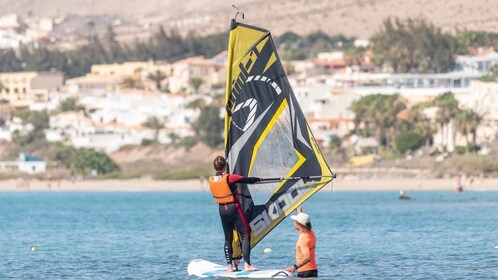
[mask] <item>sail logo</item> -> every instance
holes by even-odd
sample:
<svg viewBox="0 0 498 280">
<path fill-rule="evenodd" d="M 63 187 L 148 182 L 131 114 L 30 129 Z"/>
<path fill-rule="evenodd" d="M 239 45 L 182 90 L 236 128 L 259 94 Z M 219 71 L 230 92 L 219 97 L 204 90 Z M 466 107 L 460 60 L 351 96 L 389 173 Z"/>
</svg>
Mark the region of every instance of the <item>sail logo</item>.
<svg viewBox="0 0 498 280">
<path fill-rule="evenodd" d="M 265 76 L 261 75 L 257 75 L 255 76 L 249 76 L 246 81 L 246 84 L 252 81 L 259 81 L 268 83 L 271 86 L 279 96 L 282 91 L 280 87 L 279 87 L 277 83 L 273 81 L 269 78 Z"/>
<path fill-rule="evenodd" d="M 245 124 L 242 128 L 237 125 L 232 118 L 232 123 L 238 128 L 243 131 L 245 131 L 252 125 L 254 121 L 257 108 L 257 100 L 253 98 L 250 98 L 244 102 L 237 105 L 234 110 L 233 113 L 235 113 L 241 109 L 244 108 L 249 107 L 250 111 Z"/>
<path fill-rule="evenodd" d="M 315 186 L 314 182 L 306 186 L 303 181 L 304 180 L 299 180 L 287 190 L 284 194 L 279 197 L 275 201 L 268 205 L 266 209 L 261 213 L 254 218 L 249 224 L 253 233 L 255 237 L 259 236 L 262 233 L 275 221 L 279 219 L 290 207 L 298 202 L 307 192 L 307 191 Z"/>
<path fill-rule="evenodd" d="M 232 112 L 233 115 L 238 111 L 245 108 L 249 107 L 249 113 L 244 124 L 242 125 L 235 123 L 232 117 L 232 124 L 239 129 L 244 132 L 253 124 L 256 117 L 256 113 L 258 106 L 257 107 L 258 101 L 254 98 L 250 98 L 238 104 Z M 258 75 L 254 76 L 249 76 L 244 84 L 245 88 L 249 83 L 254 82 L 263 82 L 268 84 L 274 90 L 277 95 L 281 95 L 282 91 L 278 84 L 267 77 L 262 75 Z"/>
</svg>

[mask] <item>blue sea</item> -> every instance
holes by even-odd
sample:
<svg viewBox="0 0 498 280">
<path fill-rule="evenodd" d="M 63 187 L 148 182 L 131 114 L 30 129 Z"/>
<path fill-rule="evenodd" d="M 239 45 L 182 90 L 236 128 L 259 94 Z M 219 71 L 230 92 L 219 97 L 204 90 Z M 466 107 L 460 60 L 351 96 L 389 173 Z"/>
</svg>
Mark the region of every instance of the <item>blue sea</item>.
<svg viewBox="0 0 498 280">
<path fill-rule="evenodd" d="M 222 230 L 216 206 L 207 192 L 93 192 L 21 192 L 2 192 L 0 196 L 0 279 L 196 279 L 187 275 L 187 266 L 190 260 L 200 258 L 219 263 L 224 262 Z M 408 192 L 413 199 L 409 201 L 399 201 L 397 192 L 338 192 L 322 191 L 305 203 L 303 211 L 309 213 L 317 238 L 316 256 L 321 279 L 498 279 L 498 215 L 498 192 L 466 192 L 459 194 L 448 192 Z M 286 219 L 252 250 L 252 264 L 265 268 L 286 268 L 294 263 L 294 251 L 297 235 L 290 219 Z M 263 253 L 264 248 L 272 248 L 272 253 Z M 31 246 L 37 247 L 33 253 Z"/>
</svg>

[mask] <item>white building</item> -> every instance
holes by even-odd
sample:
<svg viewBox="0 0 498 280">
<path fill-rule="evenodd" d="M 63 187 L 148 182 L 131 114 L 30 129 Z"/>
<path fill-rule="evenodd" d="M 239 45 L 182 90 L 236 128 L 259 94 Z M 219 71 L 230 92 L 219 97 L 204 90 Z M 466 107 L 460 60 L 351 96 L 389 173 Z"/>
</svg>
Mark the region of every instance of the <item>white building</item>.
<svg viewBox="0 0 498 280">
<path fill-rule="evenodd" d="M 399 91 L 401 89 L 450 89 L 466 88 L 470 86 L 470 82 L 479 78 L 483 75 L 480 74 L 460 71 L 458 72 L 440 73 L 428 74 L 414 74 L 370 73 L 342 73 L 329 76 L 326 83 L 338 88 L 349 88 L 368 87 L 372 90 L 377 90 L 377 88 L 391 88 Z"/>
<path fill-rule="evenodd" d="M 91 148 L 104 151 L 107 153 L 111 153 L 118 150 L 122 147 L 128 145 L 140 145 L 144 139 L 153 139 L 154 135 L 154 130 L 142 128 L 137 129 L 127 128 L 117 128 L 110 126 L 97 128 L 96 133 L 92 134 L 77 136 L 71 138 L 71 144 L 77 148 Z"/>
<path fill-rule="evenodd" d="M 216 84 L 224 83 L 226 79 L 226 66 L 218 63 L 223 60 L 218 56 L 213 60 L 207 59 L 202 56 L 197 56 L 195 57 L 190 57 L 176 62 L 172 64 L 172 71 L 171 76 L 168 77 L 169 90 L 174 93 L 185 91 L 186 92 L 193 92 L 194 89 L 191 83 L 192 79 L 197 78 L 203 81 L 199 89 L 208 88 Z"/>
<path fill-rule="evenodd" d="M 197 97 L 192 96 L 157 94 L 136 94 L 111 93 L 102 95 L 87 95 L 80 98 L 79 103 L 86 107 L 87 117 L 81 112 L 66 112 L 50 117 L 50 128 L 44 131 L 48 141 L 54 142 L 61 141 L 77 147 L 94 148 L 111 153 L 126 145 L 139 145 L 145 140 L 153 140 L 156 136 L 154 130 L 143 126 L 149 117 L 155 117 L 164 122 L 164 128 L 158 130 L 158 142 L 163 143 L 170 143 L 170 134 L 174 133 L 176 137 L 186 137 L 194 134 L 190 124 L 200 115 L 199 109 L 191 109 L 187 105 Z"/>
<path fill-rule="evenodd" d="M 46 172 L 46 164 L 44 160 L 38 157 L 32 156 L 28 154 L 21 153 L 19 159 L 18 168 L 20 172 L 31 174 L 44 173 Z"/>
<path fill-rule="evenodd" d="M 19 46 L 27 41 L 25 37 L 15 32 L 15 30 L 5 29 L 0 29 L 0 49 L 15 49 L 19 48 Z"/>
<path fill-rule="evenodd" d="M 492 48 L 479 48 L 474 55 L 468 56 L 458 56 L 456 60 L 457 65 L 457 69 L 458 69 L 466 73 L 477 74 L 481 76 L 487 75 L 493 66 L 498 63 L 498 53 Z"/>
<path fill-rule="evenodd" d="M 0 128 L 0 140 L 3 140 L 8 142 L 12 141 L 12 139 L 15 133 L 20 133 L 21 135 L 25 135 L 34 130 L 34 126 L 32 124 L 28 123 L 24 123 L 22 119 L 18 117 L 13 117 L 12 120 L 7 121 L 4 127 Z"/>
<path fill-rule="evenodd" d="M 0 29 L 13 29 L 18 28 L 20 24 L 18 15 L 16 14 L 9 14 L 0 17 Z"/>
<path fill-rule="evenodd" d="M 491 143 L 497 139 L 498 125 L 498 83 L 489 82 L 473 81 L 470 86 L 469 93 L 456 96 L 462 108 L 468 109 L 472 109 L 483 117 L 483 120 L 477 131 L 477 143 Z M 462 138 L 460 142 L 456 144 L 459 145 L 466 140 Z"/>
<path fill-rule="evenodd" d="M 130 126 L 135 126 L 142 125 L 150 117 L 156 117 L 161 120 L 165 120 L 165 126 L 173 129 L 177 128 L 181 128 L 189 124 L 197 118 L 200 113 L 199 109 L 190 109 L 187 105 L 198 97 L 168 94 L 133 94 L 109 93 L 109 94 L 98 96 L 85 96 L 80 99 L 80 103 L 85 106 L 89 112 L 89 116 L 92 120 L 94 124 L 102 124 L 115 123 Z"/>
<path fill-rule="evenodd" d="M 54 142 L 63 142 L 71 145 L 77 148 L 92 148 L 105 151 L 109 153 L 113 152 L 126 145 L 140 145 L 144 139 L 153 139 L 154 135 L 154 131 L 143 127 L 132 127 L 116 124 L 97 125 L 93 123 L 91 119 L 85 116 L 80 112 L 65 112 L 50 117 L 50 129 L 45 130 L 47 141 Z"/>
<path fill-rule="evenodd" d="M 47 141 L 52 142 L 72 142 L 73 137 L 78 137 L 97 133 L 96 130 L 92 123 L 90 119 L 84 116 L 83 112 L 64 112 L 56 115 L 50 116 L 49 123 L 50 128 L 45 130 L 45 134 Z"/>
<path fill-rule="evenodd" d="M 0 142 L 3 141 L 7 142 L 11 142 L 12 140 L 12 133 L 9 129 L 8 127 L 0 127 Z"/>
<path fill-rule="evenodd" d="M 353 101 L 361 97 L 354 93 L 335 89 L 331 86 L 323 84 L 316 84 L 314 85 L 295 88 L 295 93 L 301 108 L 312 130 L 314 135 L 319 142 L 323 141 L 327 142 L 331 135 L 335 135 L 341 137 L 350 132 L 354 127 L 353 118 L 354 120 L 354 113 L 348 109 Z"/>
</svg>

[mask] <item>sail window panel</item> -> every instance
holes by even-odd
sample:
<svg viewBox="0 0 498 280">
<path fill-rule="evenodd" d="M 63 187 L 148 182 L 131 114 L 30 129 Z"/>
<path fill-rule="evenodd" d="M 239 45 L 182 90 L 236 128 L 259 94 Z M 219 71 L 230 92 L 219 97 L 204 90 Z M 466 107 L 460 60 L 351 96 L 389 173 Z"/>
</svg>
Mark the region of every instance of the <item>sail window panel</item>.
<svg viewBox="0 0 498 280">
<path fill-rule="evenodd" d="M 293 143 L 291 121 L 290 107 L 286 107 L 282 112 L 267 134 L 256 152 L 255 159 L 249 176 L 262 177 L 262 178 L 281 177 L 289 173 L 298 162 L 299 158 L 295 152 Z M 254 203 L 258 205 L 266 203 L 268 196 L 280 183 L 271 183 L 251 186 L 251 193 Z"/>
</svg>

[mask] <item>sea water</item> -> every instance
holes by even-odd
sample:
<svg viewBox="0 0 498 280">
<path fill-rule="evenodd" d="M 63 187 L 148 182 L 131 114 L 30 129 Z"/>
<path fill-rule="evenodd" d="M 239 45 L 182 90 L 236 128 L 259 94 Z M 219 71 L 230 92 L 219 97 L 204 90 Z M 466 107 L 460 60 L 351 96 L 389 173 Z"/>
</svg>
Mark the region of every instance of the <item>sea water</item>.
<svg viewBox="0 0 498 280">
<path fill-rule="evenodd" d="M 186 274 L 189 260 L 200 258 L 219 263 L 224 261 L 223 245 L 224 241 L 217 208 L 208 192 L 21 192 L 2 192 L 0 196 L 0 279 L 194 279 Z M 321 279 L 498 279 L 498 215 L 498 192 L 466 192 L 459 194 L 448 192 L 408 192 L 413 199 L 409 201 L 399 201 L 397 192 L 337 192 L 321 191 L 304 204 L 304 212 L 309 213 L 317 239 L 316 257 Z M 287 218 L 251 251 L 253 265 L 271 269 L 288 267 L 295 263 L 295 244 L 297 237 L 291 220 Z M 263 253 L 265 248 L 272 248 L 270 253 Z"/>
</svg>

